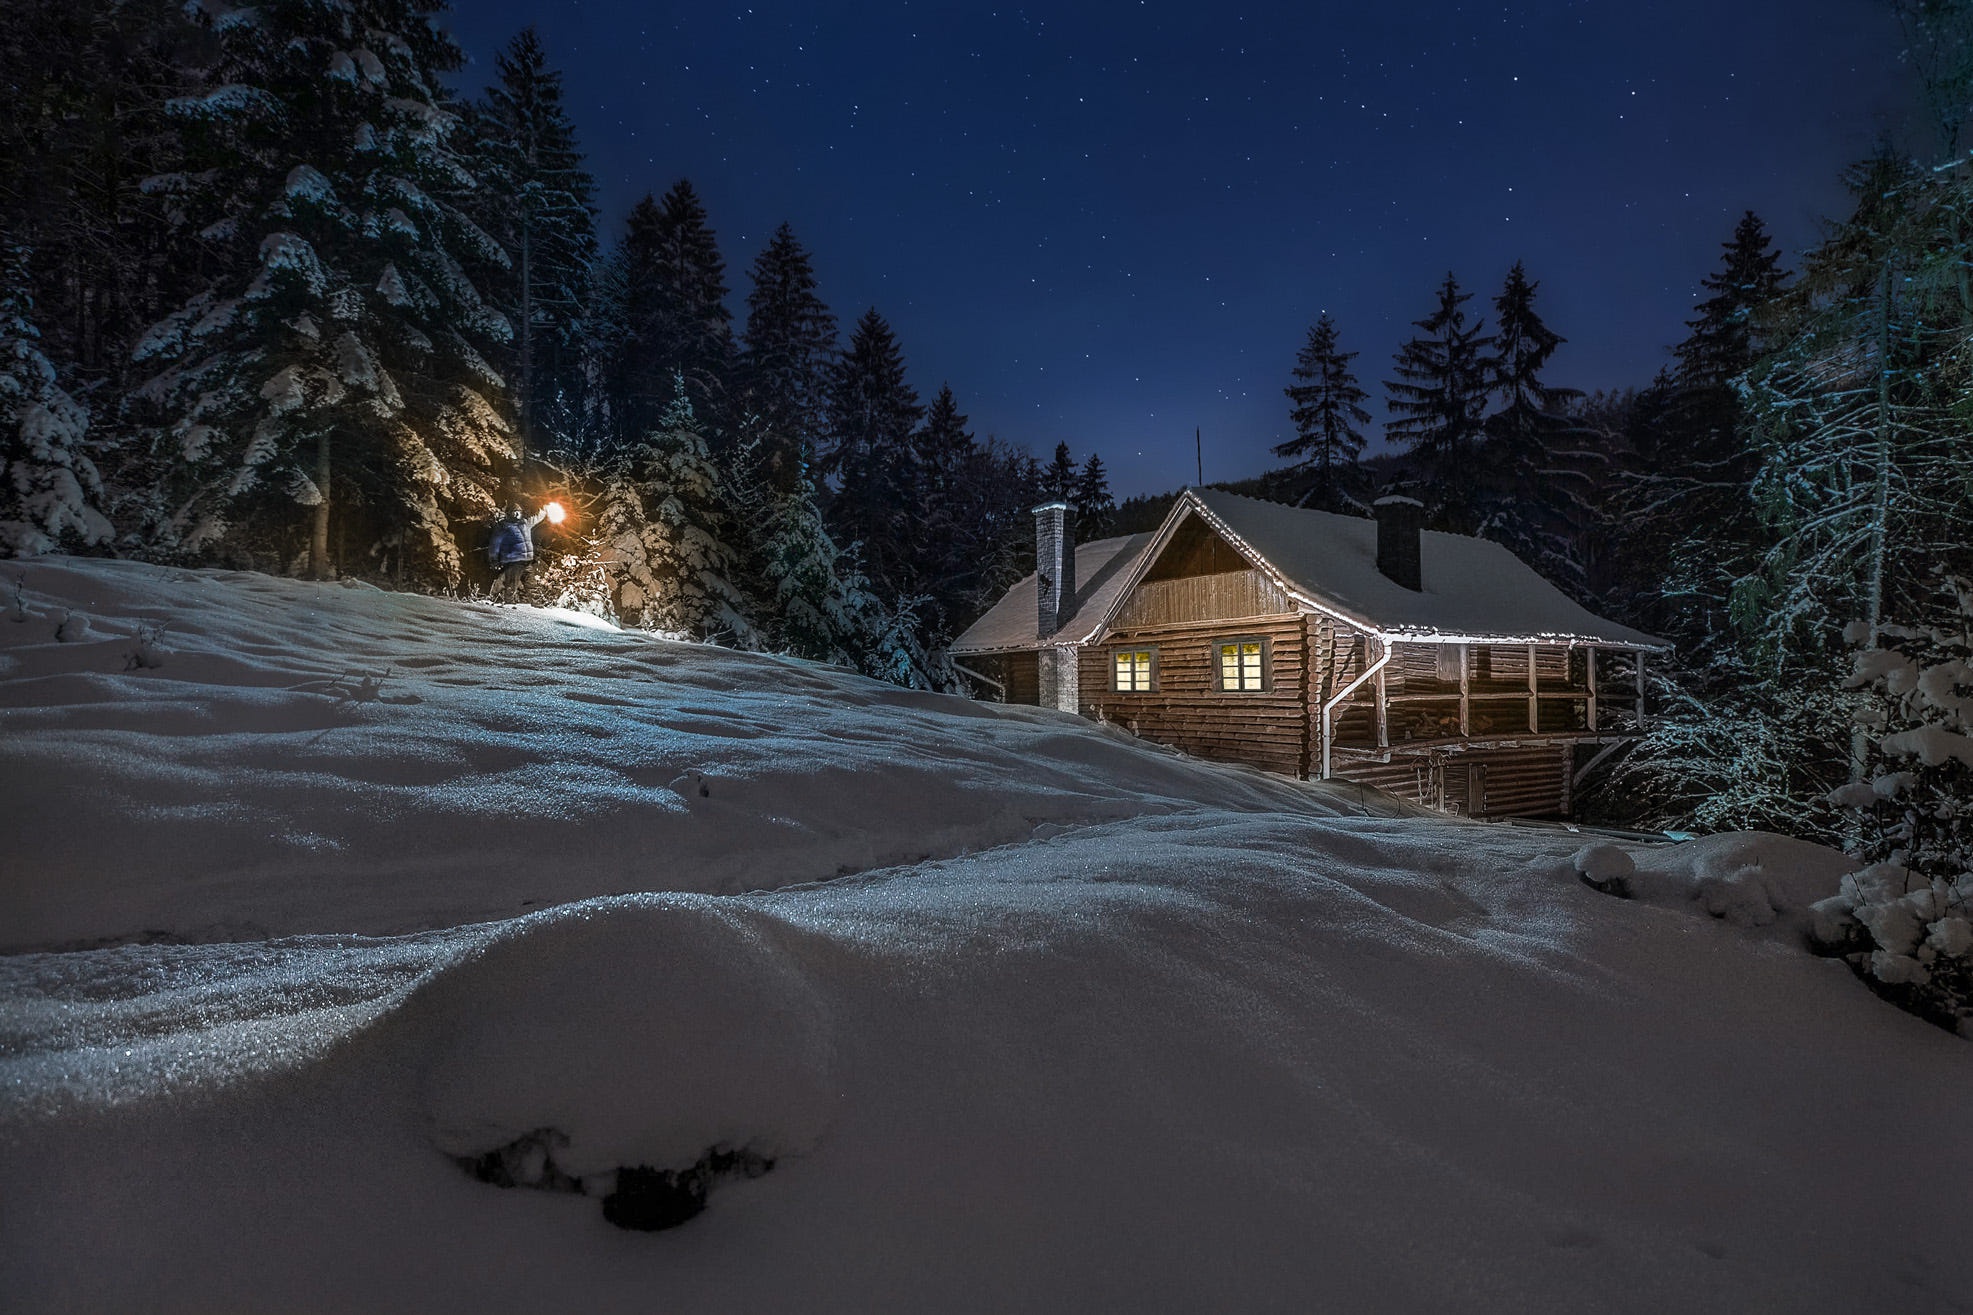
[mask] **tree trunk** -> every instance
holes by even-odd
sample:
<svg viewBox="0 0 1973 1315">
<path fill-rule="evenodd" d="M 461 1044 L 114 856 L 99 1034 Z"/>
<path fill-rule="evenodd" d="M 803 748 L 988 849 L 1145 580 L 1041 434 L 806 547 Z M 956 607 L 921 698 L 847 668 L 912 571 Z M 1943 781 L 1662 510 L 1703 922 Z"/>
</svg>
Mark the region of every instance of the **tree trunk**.
<svg viewBox="0 0 1973 1315">
<path fill-rule="evenodd" d="M 1878 342 L 1878 381 L 1873 442 L 1873 485 L 1866 586 L 1867 646 L 1878 647 L 1883 618 L 1892 474 L 1891 340 L 1892 267 L 1887 258 L 1880 276 Z M 1851 745 L 1851 782 L 1862 782 L 1866 771 L 1868 740 L 1862 726 L 1853 730 Z"/>
<path fill-rule="evenodd" d="M 313 579 L 324 580 L 331 578 L 329 543 L 331 456 L 331 433 L 325 429 L 319 437 L 314 479 L 320 496 L 314 512 L 310 549 L 310 574 Z"/>
</svg>

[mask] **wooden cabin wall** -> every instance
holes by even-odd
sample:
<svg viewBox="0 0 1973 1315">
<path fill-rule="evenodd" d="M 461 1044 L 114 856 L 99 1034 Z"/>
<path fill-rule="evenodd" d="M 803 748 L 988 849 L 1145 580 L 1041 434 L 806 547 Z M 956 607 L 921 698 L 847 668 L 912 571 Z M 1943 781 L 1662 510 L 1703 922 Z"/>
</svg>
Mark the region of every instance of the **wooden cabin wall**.
<svg viewBox="0 0 1973 1315">
<path fill-rule="evenodd" d="M 1002 678 L 1007 687 L 1006 698 L 1009 703 L 1034 706 L 1040 703 L 1039 654 L 1031 651 L 1011 653 L 1005 656 Z"/>
<path fill-rule="evenodd" d="M 1435 764 L 1421 755 L 1398 756 L 1388 763 L 1344 757 L 1336 763 L 1335 778 L 1376 788 L 1411 802 L 1476 817 L 1565 817 L 1571 808 L 1572 747 L 1549 747 L 1485 750 L 1446 754 Z"/>
<path fill-rule="evenodd" d="M 1117 724 L 1143 737 L 1207 759 L 1242 762 L 1287 775 L 1307 775 L 1310 749 L 1306 618 L 1293 614 L 1147 626 L 1116 633 L 1109 641 L 1084 649 L 1081 670 L 1081 695 L 1084 714 Z M 1268 640 L 1270 688 L 1261 692 L 1222 692 L 1216 688 L 1216 642 L 1253 636 Z M 1149 693 L 1121 692 L 1111 689 L 1114 651 L 1149 646 L 1157 649 L 1157 687 Z"/>
</svg>

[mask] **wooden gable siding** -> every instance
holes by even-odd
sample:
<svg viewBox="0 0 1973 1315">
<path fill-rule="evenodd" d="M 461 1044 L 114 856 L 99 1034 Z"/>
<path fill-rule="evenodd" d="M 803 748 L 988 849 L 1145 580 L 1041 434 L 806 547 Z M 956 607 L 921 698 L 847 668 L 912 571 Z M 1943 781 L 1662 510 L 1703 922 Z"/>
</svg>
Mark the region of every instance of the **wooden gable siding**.
<svg viewBox="0 0 1973 1315">
<path fill-rule="evenodd" d="M 1081 700 L 1085 714 L 1118 724 L 1141 736 L 1207 759 L 1242 762 L 1287 775 L 1307 775 L 1309 755 L 1305 618 L 1297 614 L 1181 622 L 1114 631 L 1105 643 L 1085 648 L 1081 670 Z M 1254 636 L 1268 641 L 1269 688 L 1260 692 L 1221 692 L 1216 686 L 1216 642 Z M 1115 651 L 1145 647 L 1157 649 L 1156 689 L 1146 693 L 1112 690 Z"/>
<path fill-rule="evenodd" d="M 1145 581 L 1138 586 L 1120 610 L 1112 626 L 1118 630 L 1133 630 L 1166 624 L 1288 614 L 1297 610 L 1291 600 L 1257 570 L 1248 570 Z"/>
<path fill-rule="evenodd" d="M 1147 580 L 1154 581 L 1184 577 L 1240 572 L 1250 568 L 1250 561 L 1195 514 L 1188 514 L 1175 530 L 1146 575 Z"/>
</svg>

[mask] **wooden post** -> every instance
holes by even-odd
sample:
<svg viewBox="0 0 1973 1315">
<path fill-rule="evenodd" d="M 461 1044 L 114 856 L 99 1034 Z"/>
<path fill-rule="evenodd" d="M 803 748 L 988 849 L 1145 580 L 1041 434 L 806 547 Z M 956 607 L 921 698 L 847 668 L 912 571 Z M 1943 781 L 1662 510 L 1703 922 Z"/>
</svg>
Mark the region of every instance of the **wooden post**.
<svg viewBox="0 0 1973 1315">
<path fill-rule="evenodd" d="M 1592 732 L 1598 731 L 1598 709 L 1597 650 L 1593 647 L 1586 649 L 1587 659 L 1586 671 L 1587 677 L 1587 729 Z"/>
<path fill-rule="evenodd" d="M 1645 656 L 1643 650 L 1636 650 L 1636 714 L 1638 731 L 1642 732 L 1645 727 Z"/>
<path fill-rule="evenodd" d="M 1531 644 L 1527 649 L 1528 667 L 1528 729 L 1531 734 L 1539 731 L 1538 717 L 1537 648 Z"/>
<path fill-rule="evenodd" d="M 1377 744 L 1380 749 L 1389 747 L 1388 707 L 1385 663 L 1380 661 L 1375 678 L 1375 713 Z M 1380 657 L 1387 661 L 1392 651 L 1389 641 L 1385 641 Z"/>
<path fill-rule="evenodd" d="M 1458 646 L 1460 667 L 1459 680 L 1459 732 L 1462 737 L 1470 737 L 1470 674 L 1469 645 L 1462 643 Z"/>
<path fill-rule="evenodd" d="M 1314 733 L 1313 722 L 1322 697 L 1317 648 L 1319 641 L 1319 628 L 1311 626 L 1309 613 L 1303 612 L 1300 618 L 1300 635 L 1303 658 L 1303 674 L 1301 736 L 1297 775 L 1301 779 L 1308 779 L 1311 774 Z"/>
</svg>

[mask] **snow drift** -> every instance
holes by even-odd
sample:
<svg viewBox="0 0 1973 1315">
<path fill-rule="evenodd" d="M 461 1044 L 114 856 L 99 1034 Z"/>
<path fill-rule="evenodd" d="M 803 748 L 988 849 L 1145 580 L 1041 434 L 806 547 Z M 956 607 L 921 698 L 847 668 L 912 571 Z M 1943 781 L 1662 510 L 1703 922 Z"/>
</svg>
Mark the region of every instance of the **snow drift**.
<svg viewBox="0 0 1973 1315">
<path fill-rule="evenodd" d="M 197 940 L 0 957 L 0 1283 L 20 1309 L 1048 1309 L 1539 1310 L 1963 1309 L 1973 1276 L 1960 1226 L 1972 1157 L 1967 1044 L 1889 1007 L 1800 945 L 1799 920 L 1849 866 L 1829 851 L 1752 836 L 1589 856 L 1581 838 L 1372 811 L 1365 800 L 1166 755 L 1063 716 L 905 694 L 826 669 L 573 627 L 560 619 L 332 587 L 75 562 L 29 579 L 30 641 L 7 641 L 5 770 L 50 816 L 7 805 L 26 859 L 5 881 L 10 942 L 83 942 L 159 930 Z M 715 1183 L 704 1215 L 661 1234 L 611 1228 L 594 1196 L 619 1168 L 684 1169 L 716 1147 L 750 1148 L 774 1169 Z M 340 709 L 331 757 L 299 753 L 328 698 L 287 688 L 411 656 L 444 660 L 382 685 L 421 702 Z M 547 1130 L 577 1193 L 491 1187 L 459 1163 Z M 122 637 L 52 648 L 53 621 L 87 599 L 110 636 L 141 616 L 176 639 L 163 667 L 121 671 Z M 517 885 L 518 857 L 581 838 L 606 872 Z M 199 819 L 164 799 L 228 790 L 202 867 Z M 521 892 L 543 900 L 624 889 L 513 916 Z M 1582 877 L 1633 881 L 1628 901 L 1593 890 Z"/>
</svg>

